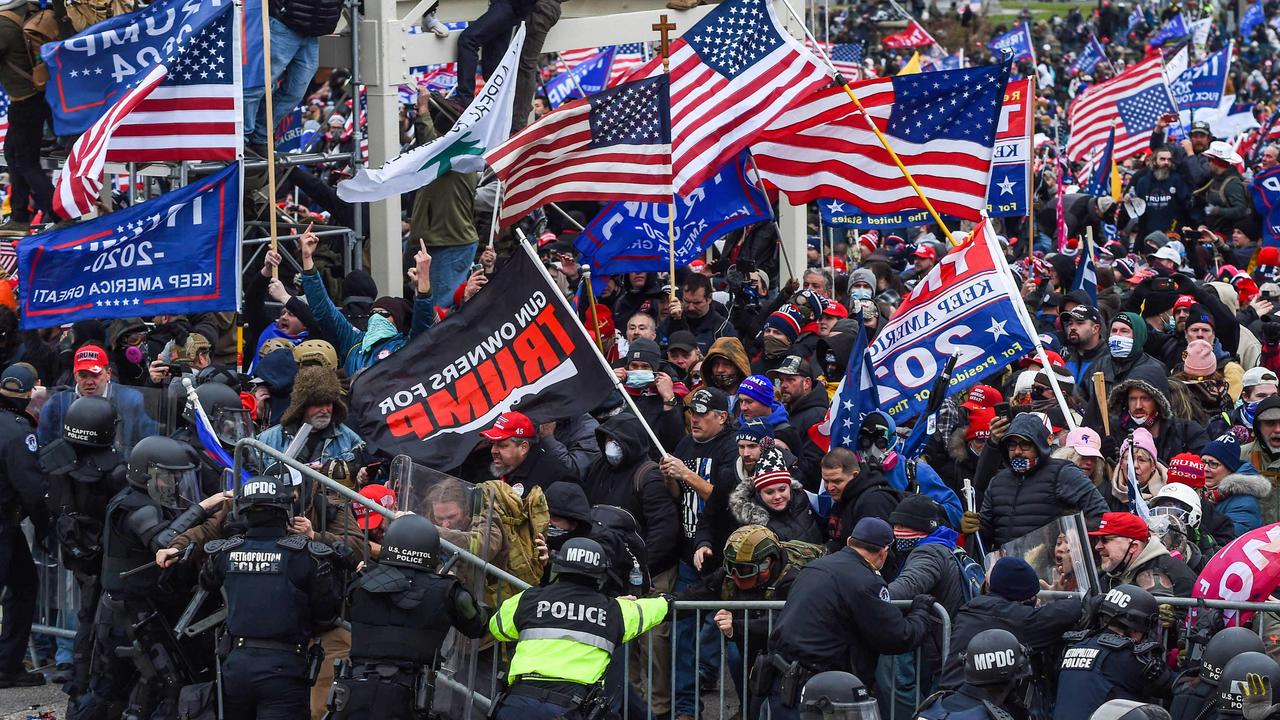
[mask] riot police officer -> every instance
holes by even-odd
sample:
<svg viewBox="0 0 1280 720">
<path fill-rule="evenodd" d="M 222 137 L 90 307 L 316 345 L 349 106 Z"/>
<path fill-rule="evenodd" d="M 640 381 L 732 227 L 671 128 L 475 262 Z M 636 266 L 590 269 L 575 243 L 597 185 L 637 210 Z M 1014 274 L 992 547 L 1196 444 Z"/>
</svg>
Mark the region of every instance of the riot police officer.
<svg viewBox="0 0 1280 720">
<path fill-rule="evenodd" d="M 234 452 L 234 446 L 240 439 L 253 436 L 253 424 L 248 412 L 244 408 L 237 390 L 222 382 L 210 381 L 197 386 L 195 392 L 201 408 L 208 419 L 219 442 L 228 453 Z M 209 453 L 202 440 L 194 430 L 195 409 L 188 406 L 184 416 L 189 425 L 174 432 L 171 437 L 189 444 L 195 448 L 200 458 L 199 474 L 201 486 L 208 493 L 216 492 L 225 486 L 223 466 Z"/>
<path fill-rule="evenodd" d="M 1025 720 L 1029 715 L 1029 704 L 1020 691 L 1026 687 L 1031 674 L 1031 663 L 1028 651 L 1011 632 L 1001 629 L 991 629 L 979 633 L 972 638 L 963 654 L 964 683 L 954 691 L 940 691 L 924 701 L 917 715 L 928 720 L 943 720 L 952 714 L 981 708 L 978 713 L 965 713 L 965 717 L 984 715 L 991 720 Z"/>
<path fill-rule="evenodd" d="M 548 720 L 559 717 L 594 718 L 608 711 L 600 684 L 614 648 L 637 637 L 666 619 L 671 601 L 664 597 L 635 600 L 609 597 L 600 591 L 609 570 L 603 546 L 590 538 L 574 538 L 567 541 L 552 565 L 552 580 L 549 585 L 528 589 L 506 600 L 489 621 L 490 633 L 501 642 L 519 641 L 509 667 L 509 688 L 496 703 L 492 717 L 498 720 Z"/>
<path fill-rule="evenodd" d="M 1173 677 L 1163 660 L 1160 643 L 1148 641 L 1158 622 L 1158 602 L 1150 593 L 1134 585 L 1124 584 L 1113 588 L 1102 597 L 1096 609 L 1089 629 L 1065 634 L 1068 645 L 1061 660 L 1055 720 L 1087 720 L 1094 711 L 1110 699 L 1146 700 L 1169 695 Z"/>
<path fill-rule="evenodd" d="M 75 715 L 84 720 L 101 720 L 118 715 L 120 706 L 129 701 L 128 717 L 172 716 L 180 687 L 204 677 L 209 668 L 197 665 L 205 653 L 187 653 L 175 645 L 172 625 L 189 601 L 197 577 L 193 567 L 180 563 L 162 570 L 153 561 L 154 554 L 174 537 L 202 521 L 225 501 L 222 493 L 200 500 L 195 453 L 190 446 L 167 437 L 153 436 L 139 441 L 131 453 L 126 472 L 127 486 L 107 504 L 103 543 L 102 592 L 96 616 L 93 667 L 88 691 L 81 698 Z M 132 657 L 120 657 L 117 647 L 133 646 Z"/>
<path fill-rule="evenodd" d="M 1236 720 L 1244 715 L 1246 695 L 1256 695 L 1251 689 L 1259 689 L 1263 686 L 1274 688 L 1280 686 L 1280 666 L 1269 656 L 1260 652 L 1244 652 L 1229 660 L 1223 669 L 1218 686 L 1217 709 L 1218 717 Z M 1261 711 L 1266 714 L 1267 708 L 1258 707 L 1254 696 L 1250 714 L 1256 714 Z M 1253 680 L 1254 688 L 1250 688 L 1250 675 L 1260 676 Z"/>
<path fill-rule="evenodd" d="M 478 639 L 486 633 L 489 612 L 455 578 L 438 574 L 440 541 L 436 525 L 421 515 L 409 514 L 393 520 L 386 531 L 379 560 L 364 571 L 355 581 L 349 613 L 352 642 L 349 664 L 344 667 L 334 685 L 330 704 L 331 720 L 378 718 L 396 720 L 426 717 L 431 708 L 434 675 L 448 630 L 453 627 L 469 638 Z"/>
<path fill-rule="evenodd" d="M 309 716 L 310 689 L 324 657 L 308 648 L 319 627 L 332 623 L 341 609 L 341 589 L 331 562 L 335 554 L 330 546 L 287 531 L 294 493 L 286 478 L 255 476 L 238 485 L 232 513 L 246 528 L 243 534 L 205 544 L 204 551 L 209 556 L 200 575 L 200 585 L 208 591 L 223 590 L 227 613 L 224 633 L 219 640 L 223 692 L 222 697 L 224 716 L 229 720 L 263 717 L 303 720 Z"/>
<path fill-rule="evenodd" d="M 1217 631 L 1205 646 L 1198 671 L 1184 675 L 1175 682 L 1170 709 L 1170 713 L 1174 720 L 1205 720 L 1205 708 L 1216 704 L 1219 681 L 1226 663 L 1241 653 L 1265 651 L 1263 641 L 1255 631 L 1245 627 L 1231 627 Z"/>
<path fill-rule="evenodd" d="M 114 446 L 118 419 L 115 407 L 106 399 L 96 396 L 85 396 L 74 400 L 63 416 L 63 434 L 40 450 L 39 463 L 49 480 L 48 505 L 54 516 L 53 530 L 61 548 L 61 563 L 73 573 L 79 588 L 78 624 L 74 643 L 73 676 L 64 687 L 72 703 L 87 689 L 92 643 L 93 619 L 101 592 L 98 576 L 102 566 L 101 545 L 108 501 L 127 485 L 125 459 Z"/>
<path fill-rule="evenodd" d="M 798 705 L 798 712 L 801 720 L 879 720 L 880 716 L 877 702 L 861 680 L 854 675 L 843 671 L 825 671 L 812 676 L 802 688 Z"/>
</svg>

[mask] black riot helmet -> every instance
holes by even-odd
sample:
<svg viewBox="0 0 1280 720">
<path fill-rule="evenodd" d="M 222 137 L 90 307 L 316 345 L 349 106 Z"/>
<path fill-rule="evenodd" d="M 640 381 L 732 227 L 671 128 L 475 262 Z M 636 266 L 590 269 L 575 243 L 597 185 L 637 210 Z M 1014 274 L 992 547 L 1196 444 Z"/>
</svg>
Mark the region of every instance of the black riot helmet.
<svg viewBox="0 0 1280 720">
<path fill-rule="evenodd" d="M 1159 705 L 1131 700 L 1114 699 L 1105 703 L 1094 711 L 1088 720 L 1170 720 L 1171 716 L 1169 712 Z"/>
<path fill-rule="evenodd" d="M 181 510 L 202 498 L 197 473 L 198 456 L 190 445 L 164 436 L 150 436 L 138 441 L 130 455 L 126 476 L 131 485 L 148 493 L 153 500 L 164 507 Z"/>
<path fill-rule="evenodd" d="M 811 676 L 802 689 L 798 709 L 801 720 L 879 720 L 878 705 L 862 681 L 853 674 L 840 671 L 826 671 Z"/>
<path fill-rule="evenodd" d="M 437 526 L 425 517 L 417 514 L 407 514 L 396 518 L 388 525 L 383 538 L 379 561 L 383 564 L 421 570 L 434 570 L 438 565 L 439 559 L 440 539 Z"/>
<path fill-rule="evenodd" d="M 1203 682 L 1214 686 L 1218 685 L 1226 664 L 1236 656 L 1250 652 L 1261 653 L 1265 651 L 1262 639 L 1256 632 L 1244 627 L 1229 627 L 1216 632 L 1206 645 L 1202 655 L 1199 677 Z"/>
<path fill-rule="evenodd" d="M 552 581 L 556 580 L 563 576 L 585 577 L 593 581 L 596 588 L 602 587 L 607 576 L 608 568 L 608 560 L 600 543 L 590 538 L 571 538 L 562 547 L 560 552 L 552 562 L 551 571 Z"/>
<path fill-rule="evenodd" d="M 287 482 L 287 477 L 254 476 L 237 485 L 234 500 L 234 511 L 237 515 L 248 516 L 250 525 L 267 524 L 271 521 L 286 521 L 292 516 L 293 486 Z"/>
<path fill-rule="evenodd" d="M 253 427 L 249 412 L 243 406 L 238 391 L 220 382 L 207 382 L 199 386 L 195 390 L 200 406 L 219 440 L 224 446 L 233 447 L 240 439 L 253 436 Z M 188 407 L 187 420 L 194 423 L 194 409 Z"/>
<path fill-rule="evenodd" d="M 118 417 L 114 406 L 104 398 L 96 396 L 85 396 L 74 400 L 68 408 L 63 419 L 63 438 L 74 446 L 94 448 L 110 448 L 114 445 Z"/>
<path fill-rule="evenodd" d="M 1280 687 L 1280 666 L 1266 654 L 1259 652 L 1244 652 L 1229 660 L 1223 669 L 1218 685 L 1218 698 L 1217 707 L 1219 716 L 1243 716 L 1244 691 L 1248 684 L 1247 675 L 1256 673 L 1268 680 L 1271 688 Z"/>
<path fill-rule="evenodd" d="M 970 641 L 963 655 L 965 683 L 976 686 L 1008 686 L 1029 677 L 1031 669 L 1027 651 L 1011 632 L 1001 629 L 990 629 L 978 633 Z"/>
<path fill-rule="evenodd" d="M 1126 630 L 1145 633 L 1150 632 L 1155 628 L 1158 618 L 1158 602 L 1150 592 L 1131 584 L 1122 584 L 1113 588 L 1103 596 L 1098 606 L 1097 613 L 1103 627 L 1114 624 L 1118 625 Z"/>
</svg>

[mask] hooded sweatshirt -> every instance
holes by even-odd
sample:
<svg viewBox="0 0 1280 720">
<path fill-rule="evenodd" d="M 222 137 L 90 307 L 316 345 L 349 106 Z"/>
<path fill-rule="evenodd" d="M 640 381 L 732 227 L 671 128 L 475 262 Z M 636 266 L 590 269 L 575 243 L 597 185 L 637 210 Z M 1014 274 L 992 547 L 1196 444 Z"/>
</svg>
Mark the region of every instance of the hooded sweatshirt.
<svg viewBox="0 0 1280 720">
<path fill-rule="evenodd" d="M 1176 417 L 1169 401 L 1169 383 L 1164 369 L 1143 365 L 1132 370 L 1124 381 L 1118 383 L 1109 394 L 1109 407 L 1113 416 L 1111 423 L 1111 437 L 1118 447 L 1135 427 L 1129 418 L 1127 397 L 1130 388 L 1138 388 L 1152 396 L 1156 404 L 1159 420 L 1153 425 L 1149 420 L 1145 426 L 1153 434 L 1158 454 L 1158 461 L 1166 463 L 1179 453 L 1186 452 L 1200 453 L 1207 441 L 1205 429 L 1194 421 Z"/>
</svg>

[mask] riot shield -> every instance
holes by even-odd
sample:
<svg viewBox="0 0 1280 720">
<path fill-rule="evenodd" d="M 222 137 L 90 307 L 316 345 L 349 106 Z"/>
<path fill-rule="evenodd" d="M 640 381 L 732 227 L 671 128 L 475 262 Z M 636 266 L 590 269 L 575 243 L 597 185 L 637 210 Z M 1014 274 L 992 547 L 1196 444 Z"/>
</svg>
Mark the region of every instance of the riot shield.
<svg viewBox="0 0 1280 720">
<path fill-rule="evenodd" d="M 999 558 L 1007 556 L 1022 558 L 1035 570 L 1043 588 L 1049 590 L 1078 591 L 1088 595 L 1099 587 L 1096 568 L 1083 514 L 1077 513 L 1059 518 L 1019 538 L 1008 542 L 986 555 L 985 566 L 988 572 Z"/>
</svg>

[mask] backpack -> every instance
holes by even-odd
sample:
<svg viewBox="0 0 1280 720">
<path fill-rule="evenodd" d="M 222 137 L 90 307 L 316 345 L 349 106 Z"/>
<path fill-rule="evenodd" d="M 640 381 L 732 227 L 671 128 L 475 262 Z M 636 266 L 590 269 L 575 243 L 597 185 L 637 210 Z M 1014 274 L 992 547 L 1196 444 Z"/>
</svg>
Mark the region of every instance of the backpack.
<svg viewBox="0 0 1280 720">
<path fill-rule="evenodd" d="M 532 585 L 540 584 L 546 564 L 540 557 L 534 541 L 549 525 L 549 511 L 542 489 L 536 486 L 529 488 L 522 499 L 509 484 L 501 480 L 490 480 L 479 485 L 484 504 L 481 514 L 487 515 L 492 507 L 493 519 L 501 524 L 503 537 L 506 547 L 504 570 Z M 502 593 L 504 581 L 490 580 L 486 584 L 486 600 L 496 607 L 499 600 L 514 593 L 514 589 Z M 481 555 L 482 551 L 477 538 L 473 536 L 468 549 L 472 554 Z"/>
<path fill-rule="evenodd" d="M 961 580 L 962 604 L 967 603 L 975 597 L 981 595 L 986 575 L 982 565 L 975 560 L 961 547 L 957 547 L 952 550 L 952 557 L 958 568 Z"/>
<path fill-rule="evenodd" d="M 64 38 L 59 19 L 51 7 L 31 11 L 24 20 L 16 11 L 0 11 L 0 17 L 4 17 L 21 29 L 32 68 L 29 73 L 11 61 L 6 61 L 10 69 L 31 82 L 36 89 L 42 91 L 50 78 L 48 68 L 41 58 L 40 51 L 43 44 Z"/>
<path fill-rule="evenodd" d="M 606 583 L 605 590 L 607 594 L 644 596 L 651 587 L 645 542 L 639 532 L 639 527 L 633 515 L 624 508 L 604 504 L 592 506 L 589 516 L 592 526 L 588 536 L 602 545 L 609 562 L 609 579 Z"/>
<path fill-rule="evenodd" d="M 786 568 L 793 567 L 797 569 L 804 567 L 810 562 L 827 554 L 824 546 L 798 540 L 785 540 L 780 543 L 785 552 L 784 573 Z"/>
</svg>

